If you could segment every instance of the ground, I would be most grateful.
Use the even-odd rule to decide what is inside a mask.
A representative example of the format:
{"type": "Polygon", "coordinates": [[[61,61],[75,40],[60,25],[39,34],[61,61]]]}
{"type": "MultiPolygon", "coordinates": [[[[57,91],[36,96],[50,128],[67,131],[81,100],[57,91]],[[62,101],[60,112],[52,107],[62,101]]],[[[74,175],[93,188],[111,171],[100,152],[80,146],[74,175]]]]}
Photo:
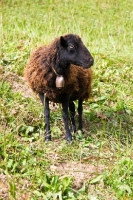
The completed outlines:
{"type": "MultiPolygon", "coordinates": [[[[21,1],[15,0],[5,0],[0,2],[0,90],[0,189],[0,199],[19,200],[57,200],[55,199],[64,200],[133,200],[133,89],[133,57],[133,5],[132,0],[86,0],[82,1],[76,0],[25,0],[21,1]],[[49,144],[44,142],[44,133],[45,123],[43,115],[43,107],[37,96],[31,92],[24,80],[23,75],[24,68],[30,56],[30,53],[39,46],[51,43],[55,38],[68,33],[78,34],[82,39],[84,43],[94,57],[92,93],[90,99],[83,104],[83,120],[84,134],[78,131],[73,136],[73,140],[72,144],[67,144],[64,138],[65,134],[60,105],[51,104],[51,122],[52,140],[49,144]]],[[[76,124],[77,122],[77,113],[76,115],[76,124]]],[[[77,102],[75,102],[76,107],[77,109],[77,102]]]]}

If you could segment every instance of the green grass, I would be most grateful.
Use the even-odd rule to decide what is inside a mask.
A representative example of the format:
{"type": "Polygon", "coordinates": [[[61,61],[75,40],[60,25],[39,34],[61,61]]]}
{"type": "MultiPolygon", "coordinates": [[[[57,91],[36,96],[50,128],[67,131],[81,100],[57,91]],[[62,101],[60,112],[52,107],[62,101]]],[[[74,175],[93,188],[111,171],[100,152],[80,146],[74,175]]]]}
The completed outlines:
{"type": "Polygon", "coordinates": [[[98,0],[83,1],[75,0],[48,0],[25,0],[21,1],[17,0],[2,0],[0,3],[0,76],[0,121],[0,186],[5,193],[0,193],[0,199],[28,199],[32,200],[45,199],[63,199],[94,200],[120,199],[122,200],[133,199],[133,122],[133,61],[132,57],[133,51],[133,6],[131,0],[120,0],[116,1],[98,0]],[[74,140],[71,145],[67,144],[64,139],[64,128],[61,116],[61,107],[51,112],[52,143],[44,143],[44,138],[43,134],[45,124],[43,120],[43,109],[40,103],[36,97],[26,98],[23,90],[15,90],[13,86],[15,82],[23,87],[24,83],[19,82],[19,77],[15,80],[10,76],[23,76],[23,70],[29,57],[31,51],[42,44],[47,44],[57,36],[62,35],[68,33],[75,33],[81,36],[84,42],[94,57],[95,64],[92,68],[94,74],[92,96],[90,100],[84,103],[84,110],[83,114],[84,126],[84,136],[79,132],[74,136],[74,140]],[[81,174],[84,173],[84,183],[78,188],[73,178],[69,176],[71,170],[76,180],[80,179],[81,174]],[[61,167],[64,164],[67,169],[67,162],[71,166],[69,171],[64,172],[61,167]],[[87,168],[92,165],[96,168],[93,172],[88,173],[87,168]],[[79,170],[79,179],[75,172],[79,170]]]}

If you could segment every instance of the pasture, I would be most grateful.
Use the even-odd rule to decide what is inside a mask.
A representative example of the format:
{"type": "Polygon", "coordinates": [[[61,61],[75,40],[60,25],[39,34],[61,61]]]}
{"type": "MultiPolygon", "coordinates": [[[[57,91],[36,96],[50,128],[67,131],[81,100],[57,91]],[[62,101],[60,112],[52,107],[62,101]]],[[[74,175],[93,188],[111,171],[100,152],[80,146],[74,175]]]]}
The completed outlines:
{"type": "Polygon", "coordinates": [[[0,5],[0,113],[0,200],[63,200],[128,200],[133,199],[133,4],[132,0],[86,0],[82,1],[76,0],[1,0],[0,5]],[[79,131],[73,135],[74,138],[72,144],[68,144],[64,138],[65,134],[60,105],[55,105],[51,104],[51,118],[52,142],[44,142],[44,132],[45,122],[43,118],[43,108],[38,98],[31,92],[23,78],[23,71],[31,52],[37,47],[41,45],[47,44],[57,37],[67,33],[73,33],[79,35],[90,51],[94,58],[93,75],[93,81],[91,97],[87,102],[84,102],[83,118],[84,134],[79,131]]]}

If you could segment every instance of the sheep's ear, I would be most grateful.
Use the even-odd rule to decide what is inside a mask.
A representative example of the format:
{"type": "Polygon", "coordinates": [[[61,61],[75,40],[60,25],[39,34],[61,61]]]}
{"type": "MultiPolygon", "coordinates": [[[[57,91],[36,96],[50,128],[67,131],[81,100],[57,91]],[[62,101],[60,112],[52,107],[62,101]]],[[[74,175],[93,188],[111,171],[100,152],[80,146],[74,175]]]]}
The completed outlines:
{"type": "Polygon", "coordinates": [[[61,46],[66,47],[67,47],[67,42],[62,35],[60,38],[60,42],[61,46]]]}

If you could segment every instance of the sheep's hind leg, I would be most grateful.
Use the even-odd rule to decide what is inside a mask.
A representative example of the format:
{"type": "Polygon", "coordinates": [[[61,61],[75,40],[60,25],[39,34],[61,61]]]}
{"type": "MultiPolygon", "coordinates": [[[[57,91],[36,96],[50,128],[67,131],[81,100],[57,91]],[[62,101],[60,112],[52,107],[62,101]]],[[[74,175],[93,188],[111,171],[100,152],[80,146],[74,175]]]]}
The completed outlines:
{"type": "Polygon", "coordinates": [[[71,130],[70,128],[71,132],[74,132],[75,134],[76,130],[75,119],[75,106],[74,102],[70,102],[69,104],[70,116],[71,121],[72,125],[71,123],[71,130]]]}
{"type": "Polygon", "coordinates": [[[39,94],[40,99],[44,106],[44,110],[45,124],[46,127],[45,138],[46,141],[50,141],[51,139],[50,123],[49,121],[50,117],[49,100],[46,96],[44,99],[44,94],[39,94]]]}
{"type": "Polygon", "coordinates": [[[78,109],[79,121],[79,125],[78,130],[81,130],[82,134],[83,132],[82,127],[83,129],[82,120],[82,114],[83,108],[82,103],[83,103],[82,99],[79,99],[78,104],[78,109]]]}
{"type": "Polygon", "coordinates": [[[64,122],[66,133],[66,139],[67,141],[71,141],[72,140],[72,136],[70,130],[69,131],[68,118],[68,111],[69,101],[67,98],[63,100],[65,101],[62,102],[62,107],[63,111],[62,115],[64,122]]]}

